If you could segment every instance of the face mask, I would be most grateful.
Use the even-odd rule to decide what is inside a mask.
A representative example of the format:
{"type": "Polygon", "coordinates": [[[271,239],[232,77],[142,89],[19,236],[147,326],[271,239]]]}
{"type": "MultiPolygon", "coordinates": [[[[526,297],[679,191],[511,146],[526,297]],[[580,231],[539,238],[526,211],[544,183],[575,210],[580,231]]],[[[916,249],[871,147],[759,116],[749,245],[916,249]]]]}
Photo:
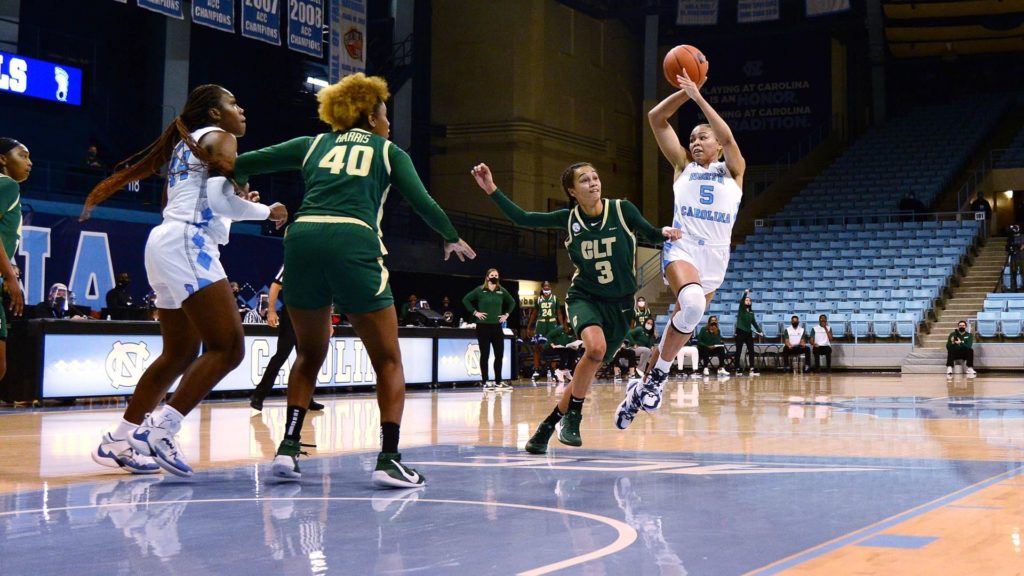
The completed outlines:
{"type": "Polygon", "coordinates": [[[799,323],[798,321],[793,321],[795,322],[791,322],[791,324],[794,328],[798,327],[799,323]]]}
{"type": "Polygon", "coordinates": [[[646,303],[642,301],[641,301],[637,303],[638,308],[642,309],[643,308],[645,307],[646,303]]]}
{"type": "Polygon", "coordinates": [[[966,327],[958,327],[959,331],[962,333],[966,331],[966,327]]]}
{"type": "Polygon", "coordinates": [[[551,294],[551,290],[547,289],[549,290],[542,290],[542,294],[545,296],[549,296],[551,294]]]}
{"type": "Polygon", "coordinates": [[[54,299],[54,306],[58,308],[63,308],[65,304],[66,300],[64,297],[59,297],[59,296],[54,299]]]}
{"type": "Polygon", "coordinates": [[[653,325],[648,325],[645,327],[647,331],[653,331],[654,327],[653,325]]]}

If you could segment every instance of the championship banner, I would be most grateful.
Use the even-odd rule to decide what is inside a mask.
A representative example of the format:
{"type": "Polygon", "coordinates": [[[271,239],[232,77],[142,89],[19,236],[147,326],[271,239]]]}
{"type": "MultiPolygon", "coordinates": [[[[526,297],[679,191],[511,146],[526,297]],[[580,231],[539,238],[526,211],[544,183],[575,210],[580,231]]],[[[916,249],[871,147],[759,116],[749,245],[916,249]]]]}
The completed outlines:
{"type": "Polygon", "coordinates": [[[331,46],[329,66],[330,82],[334,83],[344,76],[365,71],[365,46],[366,16],[367,12],[365,0],[331,0],[331,46]]]}
{"type": "Polygon", "coordinates": [[[322,46],[323,42],[323,0],[288,0],[288,48],[318,58],[322,58],[323,54],[322,46]]]}
{"type": "Polygon", "coordinates": [[[738,0],[737,11],[737,20],[741,23],[749,23],[778,20],[780,18],[779,7],[779,0],[738,0]]]}
{"type": "Polygon", "coordinates": [[[139,7],[163,14],[167,16],[179,19],[184,19],[183,5],[183,0],[136,0],[139,7]]]}
{"type": "Polygon", "coordinates": [[[195,24],[206,26],[220,31],[234,33],[234,0],[192,0],[192,19],[195,24]]]}
{"type": "Polygon", "coordinates": [[[718,0],[678,0],[676,25],[713,25],[717,24],[718,16],[718,0]]]}
{"type": "Polygon", "coordinates": [[[280,0],[242,0],[241,23],[243,36],[279,46],[281,45],[280,26],[280,12],[279,8],[280,0]]]}
{"type": "Polygon", "coordinates": [[[830,14],[850,10],[850,0],[806,0],[806,16],[810,17],[830,14]]]}

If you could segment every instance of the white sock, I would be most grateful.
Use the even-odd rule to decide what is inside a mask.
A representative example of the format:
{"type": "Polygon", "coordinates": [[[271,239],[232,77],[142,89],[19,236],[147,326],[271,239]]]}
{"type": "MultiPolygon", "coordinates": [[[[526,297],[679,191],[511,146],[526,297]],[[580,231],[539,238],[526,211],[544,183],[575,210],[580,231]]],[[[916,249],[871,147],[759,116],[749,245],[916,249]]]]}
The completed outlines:
{"type": "Polygon", "coordinates": [[[169,423],[172,430],[178,430],[184,417],[184,416],[170,405],[165,404],[152,414],[151,417],[154,423],[158,424],[163,421],[169,423]]]}
{"type": "Polygon", "coordinates": [[[110,431],[111,437],[116,440],[124,440],[139,426],[122,418],[113,430],[110,431]]]}

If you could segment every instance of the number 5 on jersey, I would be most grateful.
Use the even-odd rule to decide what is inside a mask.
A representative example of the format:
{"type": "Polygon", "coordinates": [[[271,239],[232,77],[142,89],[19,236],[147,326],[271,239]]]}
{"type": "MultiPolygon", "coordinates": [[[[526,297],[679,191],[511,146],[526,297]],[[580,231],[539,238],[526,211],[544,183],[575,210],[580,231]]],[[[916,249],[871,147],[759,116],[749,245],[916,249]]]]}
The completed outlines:
{"type": "Polygon", "coordinates": [[[332,148],[319,162],[318,167],[330,170],[331,174],[338,175],[344,169],[349,176],[368,176],[370,169],[374,152],[373,148],[363,145],[355,145],[350,147],[346,145],[340,145],[332,148]]]}
{"type": "Polygon", "coordinates": [[[714,202],[714,195],[713,193],[715,189],[713,185],[701,185],[699,190],[700,198],[699,200],[701,204],[706,205],[712,205],[714,202]]]}

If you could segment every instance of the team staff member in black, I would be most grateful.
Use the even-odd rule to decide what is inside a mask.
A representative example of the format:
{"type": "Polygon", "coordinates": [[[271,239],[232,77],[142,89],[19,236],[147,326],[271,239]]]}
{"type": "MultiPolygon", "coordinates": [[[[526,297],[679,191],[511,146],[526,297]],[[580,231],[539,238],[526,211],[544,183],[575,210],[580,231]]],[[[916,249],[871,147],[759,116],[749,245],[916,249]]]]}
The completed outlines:
{"type": "Polygon", "coordinates": [[[494,351],[494,361],[495,387],[504,388],[511,388],[510,384],[501,382],[501,367],[503,360],[503,342],[501,325],[515,308],[515,300],[509,292],[500,286],[500,275],[497,269],[492,268],[487,271],[483,285],[467,293],[462,301],[464,306],[475,319],[477,336],[480,352],[480,364],[482,384],[487,388],[489,377],[489,368],[488,363],[492,347],[494,351]]]}
{"type": "MultiPolygon", "coordinates": [[[[254,410],[262,411],[264,401],[270,393],[282,367],[296,345],[296,336],[286,306],[282,306],[280,312],[277,311],[277,303],[279,299],[283,301],[283,265],[272,281],[269,291],[268,300],[267,323],[270,327],[279,328],[276,352],[269,360],[262,378],[250,399],[250,405],[254,410]]],[[[311,399],[308,410],[315,411],[323,410],[323,405],[311,399]]]]}

